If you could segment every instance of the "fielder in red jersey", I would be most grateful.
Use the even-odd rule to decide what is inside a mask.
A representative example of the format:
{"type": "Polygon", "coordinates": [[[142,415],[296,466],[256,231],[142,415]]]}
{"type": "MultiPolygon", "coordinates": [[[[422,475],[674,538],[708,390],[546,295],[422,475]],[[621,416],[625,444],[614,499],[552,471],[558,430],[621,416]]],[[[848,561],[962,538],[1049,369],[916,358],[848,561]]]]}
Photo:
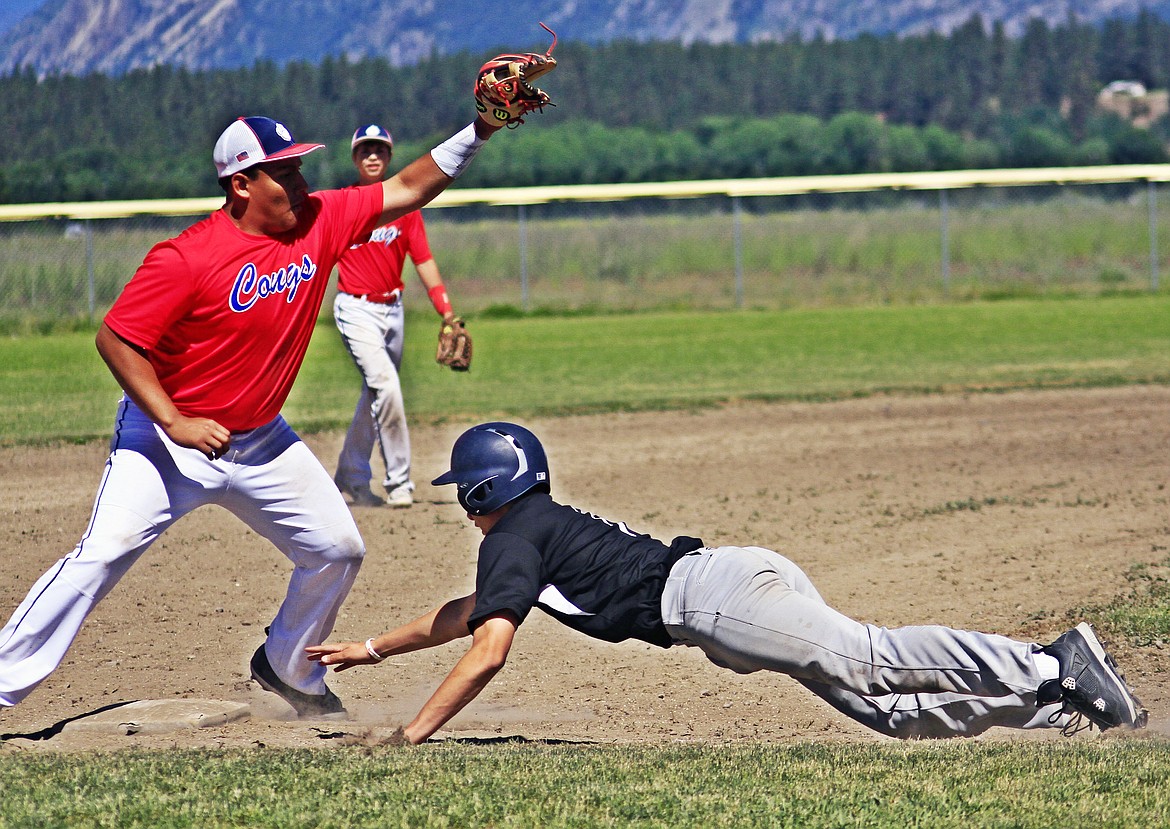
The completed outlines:
{"type": "MultiPolygon", "coordinates": [[[[415,485],[411,479],[411,445],[399,372],[403,353],[405,329],[403,267],[408,255],[436,312],[445,323],[456,317],[429,245],[421,211],[414,211],[374,230],[367,242],[351,247],[339,260],[338,289],[333,308],[334,318],[343,343],[362,377],[362,388],[340,454],[334,480],[353,505],[411,507],[415,485]],[[386,496],[375,494],[370,486],[372,476],[371,455],[376,444],[386,470],[382,483],[386,496]]],[[[388,177],[394,142],[388,130],[374,123],[357,128],[351,140],[351,156],[359,177],[358,186],[374,184],[388,177]]]]}
{"type": "Polygon", "coordinates": [[[353,518],[329,475],[279,413],[305,354],[333,266],[348,246],[367,239],[372,230],[425,205],[457,177],[495,128],[480,118],[379,185],[310,195],[300,169],[302,157],[324,145],[296,143],[283,123],[259,116],[236,119],[221,135],[212,154],[226,199],[222,208],[177,237],[154,246],[108,314],[95,339],[98,350],[123,389],[109,455],[89,526],[79,544],[42,575],[0,633],[0,706],[16,705],[57,668],[89,613],[164,530],[189,511],[212,502],[229,510],[284,552],[294,565],[285,599],[249,663],[253,679],[291,704],[299,717],[345,718],[344,704],[326,687],[324,667],[305,663],[302,648],[325,640],[357,573],[366,550],[353,518]]]}

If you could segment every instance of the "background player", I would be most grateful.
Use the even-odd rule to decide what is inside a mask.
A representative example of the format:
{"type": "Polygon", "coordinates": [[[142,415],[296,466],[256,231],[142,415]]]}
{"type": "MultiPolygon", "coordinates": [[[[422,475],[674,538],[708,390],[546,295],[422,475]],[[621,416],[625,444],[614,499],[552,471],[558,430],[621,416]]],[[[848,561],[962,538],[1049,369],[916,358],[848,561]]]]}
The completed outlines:
{"type": "Polygon", "coordinates": [[[328,644],[306,648],[309,659],[341,670],[472,635],[471,646],[403,733],[407,741],[420,744],[478,695],[505,663],[517,629],[535,605],[575,630],[608,642],[635,638],[663,647],[698,646],[714,664],[742,673],[769,670],[789,674],[842,713],[889,736],[931,738],[976,735],[993,726],[1075,729],[1080,714],[1101,728],[1145,726],[1147,717],[1088,625],[1083,623],[1046,647],[993,635],[929,625],[888,629],[853,621],[827,606],[802,570],[783,556],[761,547],[706,547],[699,538],[677,537],[668,545],[616,523],[552,501],[547,457],[538,439],[524,427],[496,421],[467,430],[453,446],[450,470],[432,482],[436,485],[456,484],[458,501],[485,537],[480,546],[475,592],[449,602],[414,621],[362,643],[328,644]]]}
{"type": "MultiPolygon", "coordinates": [[[[338,292],[333,306],[334,319],[344,344],[362,376],[362,389],[341,451],[334,481],[356,506],[411,507],[414,487],[410,477],[410,442],[399,373],[404,345],[403,272],[404,260],[409,255],[434,308],[446,323],[455,316],[439,271],[429,247],[421,212],[416,210],[377,228],[366,243],[355,245],[342,256],[338,266],[338,292]],[[376,442],[383,460],[385,499],[371,491],[371,453],[376,442]]],[[[359,176],[359,186],[381,182],[388,174],[393,148],[392,135],[380,125],[372,124],[357,128],[351,142],[351,156],[359,176]]]]}
{"type": "Polygon", "coordinates": [[[0,706],[16,705],[58,666],[89,613],[147,548],[175,521],[198,506],[214,503],[231,511],[281,550],[294,565],[286,596],[250,666],[260,686],[285,698],[301,716],[344,716],[344,705],[325,685],[325,669],[305,661],[302,648],[325,639],[359,569],[365,548],[348,508],[329,475],[279,414],[302,362],[335,263],[351,244],[368,239],[372,230],[421,207],[448,186],[497,128],[480,118],[382,184],[309,194],[300,159],[323,145],[296,143],[284,125],[267,117],[245,117],[225,128],[212,153],[225,198],[223,207],[173,239],[155,245],[114,304],[97,334],[97,349],[126,394],[118,407],[111,447],[89,525],[77,546],[42,575],[0,633],[0,706]]]}

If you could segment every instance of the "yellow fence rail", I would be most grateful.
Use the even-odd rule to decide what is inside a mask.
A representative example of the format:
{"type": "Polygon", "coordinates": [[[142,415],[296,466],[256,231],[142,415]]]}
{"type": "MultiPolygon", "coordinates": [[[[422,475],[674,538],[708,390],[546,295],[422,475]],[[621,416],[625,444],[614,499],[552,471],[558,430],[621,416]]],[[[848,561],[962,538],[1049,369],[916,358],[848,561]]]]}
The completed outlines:
{"type": "MultiPolygon", "coordinates": [[[[500,206],[533,205],[555,202],[609,202],[648,198],[681,199],[707,196],[754,197],[889,190],[950,190],[981,187],[1056,185],[1170,181],[1170,164],[1051,168],[1005,169],[787,177],[584,185],[557,185],[505,188],[454,188],[441,193],[429,206],[433,208],[465,206],[477,204],[500,206]]],[[[49,218],[88,219],[122,218],[138,215],[196,215],[210,212],[222,205],[222,197],[176,199],[0,205],[0,221],[23,221],[49,218]]]]}

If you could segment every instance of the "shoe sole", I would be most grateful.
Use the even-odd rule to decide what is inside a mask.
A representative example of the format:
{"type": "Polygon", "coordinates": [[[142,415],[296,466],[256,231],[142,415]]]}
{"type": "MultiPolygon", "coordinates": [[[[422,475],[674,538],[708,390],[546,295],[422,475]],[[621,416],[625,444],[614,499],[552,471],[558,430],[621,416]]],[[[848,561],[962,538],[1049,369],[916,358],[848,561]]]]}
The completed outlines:
{"type": "MultiPolygon", "coordinates": [[[[275,687],[261,676],[250,665],[250,674],[252,679],[264,690],[274,694],[279,697],[289,705],[296,711],[296,707],[288,700],[284,696],[279,689],[275,687]]],[[[347,721],[349,718],[347,711],[343,710],[339,712],[316,714],[303,716],[297,713],[298,720],[306,719],[332,721],[347,721]]]]}
{"type": "MultiPolygon", "coordinates": [[[[1141,727],[1144,723],[1146,712],[1139,709],[1140,701],[1133,695],[1123,677],[1119,672],[1115,660],[1106,652],[1089,623],[1081,622],[1075,629],[1081,636],[1088,648],[1097,660],[1104,668],[1104,672],[1124,700],[1128,710],[1128,721],[1121,725],[1132,728],[1141,727]]],[[[1098,722],[1095,717],[1089,716],[1101,729],[1113,727],[1111,724],[1098,722]]]]}

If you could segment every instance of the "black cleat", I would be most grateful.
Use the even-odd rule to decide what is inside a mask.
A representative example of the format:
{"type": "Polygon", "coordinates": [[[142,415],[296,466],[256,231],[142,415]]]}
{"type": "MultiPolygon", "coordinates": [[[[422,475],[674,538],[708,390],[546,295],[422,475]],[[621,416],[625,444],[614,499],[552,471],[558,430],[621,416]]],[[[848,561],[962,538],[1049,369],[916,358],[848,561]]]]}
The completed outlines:
{"type": "Polygon", "coordinates": [[[251,676],[262,688],[278,695],[292,706],[300,719],[317,719],[340,720],[348,719],[348,714],[341,701],[333,692],[327,689],[325,694],[319,695],[306,694],[287,685],[276,675],[267,658],[263,643],[253,655],[250,664],[251,676]]]}
{"type": "Polygon", "coordinates": [[[1088,623],[1083,622],[1074,629],[1069,631],[1041,650],[1059,661],[1059,678],[1043,682],[1037,692],[1037,705],[1042,706],[1063,701],[1065,710],[1086,717],[1102,731],[1115,727],[1144,728],[1148,719],[1148,713],[1129,689],[1114,660],[1105,650],[1088,623]]]}

